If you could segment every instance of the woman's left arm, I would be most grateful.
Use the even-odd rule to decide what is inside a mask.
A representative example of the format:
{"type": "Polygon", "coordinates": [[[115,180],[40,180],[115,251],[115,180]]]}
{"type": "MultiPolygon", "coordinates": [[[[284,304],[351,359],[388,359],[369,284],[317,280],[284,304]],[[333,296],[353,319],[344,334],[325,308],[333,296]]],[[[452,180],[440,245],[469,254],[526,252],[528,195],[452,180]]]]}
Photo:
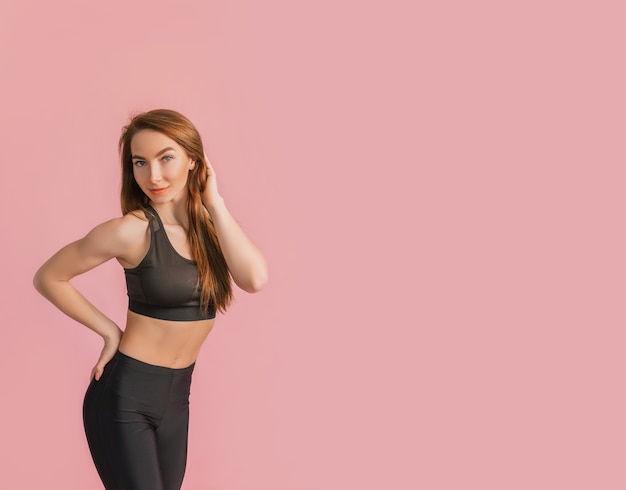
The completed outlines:
{"type": "Polygon", "coordinates": [[[203,202],[210,214],[217,234],[221,249],[235,283],[242,289],[251,293],[260,291],[268,282],[268,268],[266,260],[261,252],[246,235],[227,208],[223,198],[219,195],[214,170],[205,155],[208,173],[207,183],[202,196],[203,202]]]}

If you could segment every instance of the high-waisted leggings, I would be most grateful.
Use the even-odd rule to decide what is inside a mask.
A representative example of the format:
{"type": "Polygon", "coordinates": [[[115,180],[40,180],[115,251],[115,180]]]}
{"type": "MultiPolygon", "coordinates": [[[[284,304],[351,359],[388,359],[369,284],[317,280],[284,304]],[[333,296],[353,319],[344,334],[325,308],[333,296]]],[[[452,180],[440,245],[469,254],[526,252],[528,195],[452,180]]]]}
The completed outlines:
{"type": "Polygon", "coordinates": [[[99,381],[92,380],[85,395],[83,411],[84,426],[90,450],[98,473],[107,490],[180,490],[186,467],[190,385],[194,365],[179,370],[148,364],[130,357],[118,351],[112,360],[106,365],[99,381]]]}

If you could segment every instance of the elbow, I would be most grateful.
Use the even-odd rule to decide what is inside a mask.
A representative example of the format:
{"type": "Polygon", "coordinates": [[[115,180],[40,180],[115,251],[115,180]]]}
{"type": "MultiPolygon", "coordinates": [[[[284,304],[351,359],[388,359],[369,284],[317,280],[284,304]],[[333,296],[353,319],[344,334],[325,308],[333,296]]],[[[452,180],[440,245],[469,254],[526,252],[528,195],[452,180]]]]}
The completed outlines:
{"type": "Polygon", "coordinates": [[[34,275],[32,283],[34,287],[38,292],[46,297],[54,281],[47,272],[44,265],[34,275]]]}
{"type": "Polygon", "coordinates": [[[252,284],[251,293],[255,293],[260,291],[265,288],[266,284],[267,286],[268,280],[267,275],[266,275],[261,278],[257,278],[252,284]]]}
{"type": "Polygon", "coordinates": [[[33,287],[41,294],[43,294],[44,286],[44,282],[43,275],[41,269],[39,269],[34,275],[32,283],[33,283],[33,287]]]}
{"type": "Polygon", "coordinates": [[[240,286],[242,289],[249,293],[256,293],[264,289],[268,282],[268,275],[266,270],[257,273],[252,277],[244,284],[240,286]]]}

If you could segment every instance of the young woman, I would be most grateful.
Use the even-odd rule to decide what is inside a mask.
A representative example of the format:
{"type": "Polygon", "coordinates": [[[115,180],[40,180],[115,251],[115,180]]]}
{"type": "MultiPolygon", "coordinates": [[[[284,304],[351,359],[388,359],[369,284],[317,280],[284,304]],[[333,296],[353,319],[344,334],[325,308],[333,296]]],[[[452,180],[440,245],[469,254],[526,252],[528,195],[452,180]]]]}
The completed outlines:
{"type": "Polygon", "coordinates": [[[37,290],[67,315],[99,334],[104,339],[104,347],[92,371],[83,409],[85,431],[94,463],[107,490],[180,490],[186,466],[189,388],[194,364],[202,344],[213,327],[216,311],[224,312],[232,298],[231,278],[241,289],[252,293],[264,288],[268,277],[266,261],[259,249],[250,241],[231,215],[218,191],[215,173],[205,154],[199,133],[188,119],[174,110],[154,110],[134,117],[123,130],[119,143],[122,165],[122,216],[98,225],[83,238],[64,247],[46,262],[35,275],[34,284],[37,290]],[[126,325],[123,331],[76,290],[69,280],[113,258],[117,259],[125,271],[129,300],[126,325]]]}

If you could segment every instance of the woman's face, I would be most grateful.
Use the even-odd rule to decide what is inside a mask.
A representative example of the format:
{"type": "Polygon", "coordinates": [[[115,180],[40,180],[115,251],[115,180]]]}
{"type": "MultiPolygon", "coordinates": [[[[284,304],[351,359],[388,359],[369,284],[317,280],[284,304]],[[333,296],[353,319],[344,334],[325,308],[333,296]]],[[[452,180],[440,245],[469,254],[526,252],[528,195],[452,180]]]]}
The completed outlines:
{"type": "Polygon", "coordinates": [[[152,202],[158,204],[167,202],[184,200],[187,195],[187,182],[189,171],[194,167],[195,163],[189,155],[173,140],[159,132],[151,130],[141,130],[131,140],[131,150],[134,178],[141,189],[152,202]]]}

